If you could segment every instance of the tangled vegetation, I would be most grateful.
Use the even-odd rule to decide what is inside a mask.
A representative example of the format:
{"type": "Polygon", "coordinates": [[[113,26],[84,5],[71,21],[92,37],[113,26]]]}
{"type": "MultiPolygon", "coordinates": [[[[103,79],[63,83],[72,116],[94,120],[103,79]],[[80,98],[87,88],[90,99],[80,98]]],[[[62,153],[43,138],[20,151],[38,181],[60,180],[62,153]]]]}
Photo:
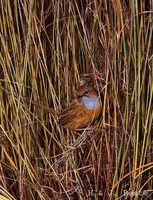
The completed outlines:
{"type": "Polygon", "coordinates": [[[112,199],[151,199],[153,191],[153,35],[153,1],[123,0],[110,1],[102,0],[53,0],[49,1],[33,0],[0,0],[0,40],[1,44],[0,61],[0,182],[0,199],[13,199],[33,200],[40,199],[44,200],[55,199],[61,200],[66,199],[112,199]],[[101,96],[103,109],[101,119],[88,128],[76,132],[68,130],[60,126],[58,118],[59,114],[72,100],[75,89],[83,82],[92,82],[101,96]]]}

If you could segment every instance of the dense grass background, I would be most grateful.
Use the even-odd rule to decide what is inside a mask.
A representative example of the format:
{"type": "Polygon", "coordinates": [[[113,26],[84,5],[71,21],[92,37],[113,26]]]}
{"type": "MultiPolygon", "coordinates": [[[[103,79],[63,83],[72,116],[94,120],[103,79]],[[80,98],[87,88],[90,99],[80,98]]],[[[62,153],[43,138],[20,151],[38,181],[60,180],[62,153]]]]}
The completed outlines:
{"type": "Polygon", "coordinates": [[[153,189],[153,84],[153,1],[118,0],[114,1],[82,0],[54,0],[50,1],[32,0],[0,0],[0,44],[1,48],[0,57],[0,178],[0,199],[35,199],[62,199],[133,199],[152,199],[153,189]],[[75,88],[83,82],[88,80],[92,81],[102,97],[103,109],[101,120],[89,129],[75,132],[63,129],[58,123],[58,116],[62,109],[69,104],[73,95],[75,88]]]}

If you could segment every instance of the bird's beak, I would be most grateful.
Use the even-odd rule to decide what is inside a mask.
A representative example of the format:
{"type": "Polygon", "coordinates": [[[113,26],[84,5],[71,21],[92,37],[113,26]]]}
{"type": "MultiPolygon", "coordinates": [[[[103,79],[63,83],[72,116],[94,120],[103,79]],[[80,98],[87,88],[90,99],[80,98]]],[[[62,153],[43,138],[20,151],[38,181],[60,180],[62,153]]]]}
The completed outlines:
{"type": "Polygon", "coordinates": [[[80,98],[84,96],[85,95],[81,95],[77,96],[77,98],[80,98]]]}

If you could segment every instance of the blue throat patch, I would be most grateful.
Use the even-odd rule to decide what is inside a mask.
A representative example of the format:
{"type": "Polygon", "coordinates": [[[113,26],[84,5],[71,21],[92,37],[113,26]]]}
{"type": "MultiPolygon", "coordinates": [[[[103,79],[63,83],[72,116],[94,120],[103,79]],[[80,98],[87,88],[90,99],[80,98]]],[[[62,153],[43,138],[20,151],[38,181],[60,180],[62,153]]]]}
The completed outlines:
{"type": "Polygon", "coordinates": [[[81,105],[85,106],[87,109],[92,110],[96,109],[98,101],[97,103],[97,101],[98,97],[95,95],[90,97],[84,96],[81,98],[81,105]]]}

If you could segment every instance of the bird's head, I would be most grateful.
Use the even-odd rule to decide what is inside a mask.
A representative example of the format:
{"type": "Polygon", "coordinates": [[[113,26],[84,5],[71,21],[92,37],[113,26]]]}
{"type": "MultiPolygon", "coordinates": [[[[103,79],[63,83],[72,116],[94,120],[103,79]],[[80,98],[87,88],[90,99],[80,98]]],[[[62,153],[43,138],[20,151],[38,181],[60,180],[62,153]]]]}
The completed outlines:
{"type": "Polygon", "coordinates": [[[80,86],[76,93],[77,98],[86,97],[91,97],[97,95],[95,96],[99,96],[97,94],[97,92],[93,87],[89,86],[80,86]]]}

